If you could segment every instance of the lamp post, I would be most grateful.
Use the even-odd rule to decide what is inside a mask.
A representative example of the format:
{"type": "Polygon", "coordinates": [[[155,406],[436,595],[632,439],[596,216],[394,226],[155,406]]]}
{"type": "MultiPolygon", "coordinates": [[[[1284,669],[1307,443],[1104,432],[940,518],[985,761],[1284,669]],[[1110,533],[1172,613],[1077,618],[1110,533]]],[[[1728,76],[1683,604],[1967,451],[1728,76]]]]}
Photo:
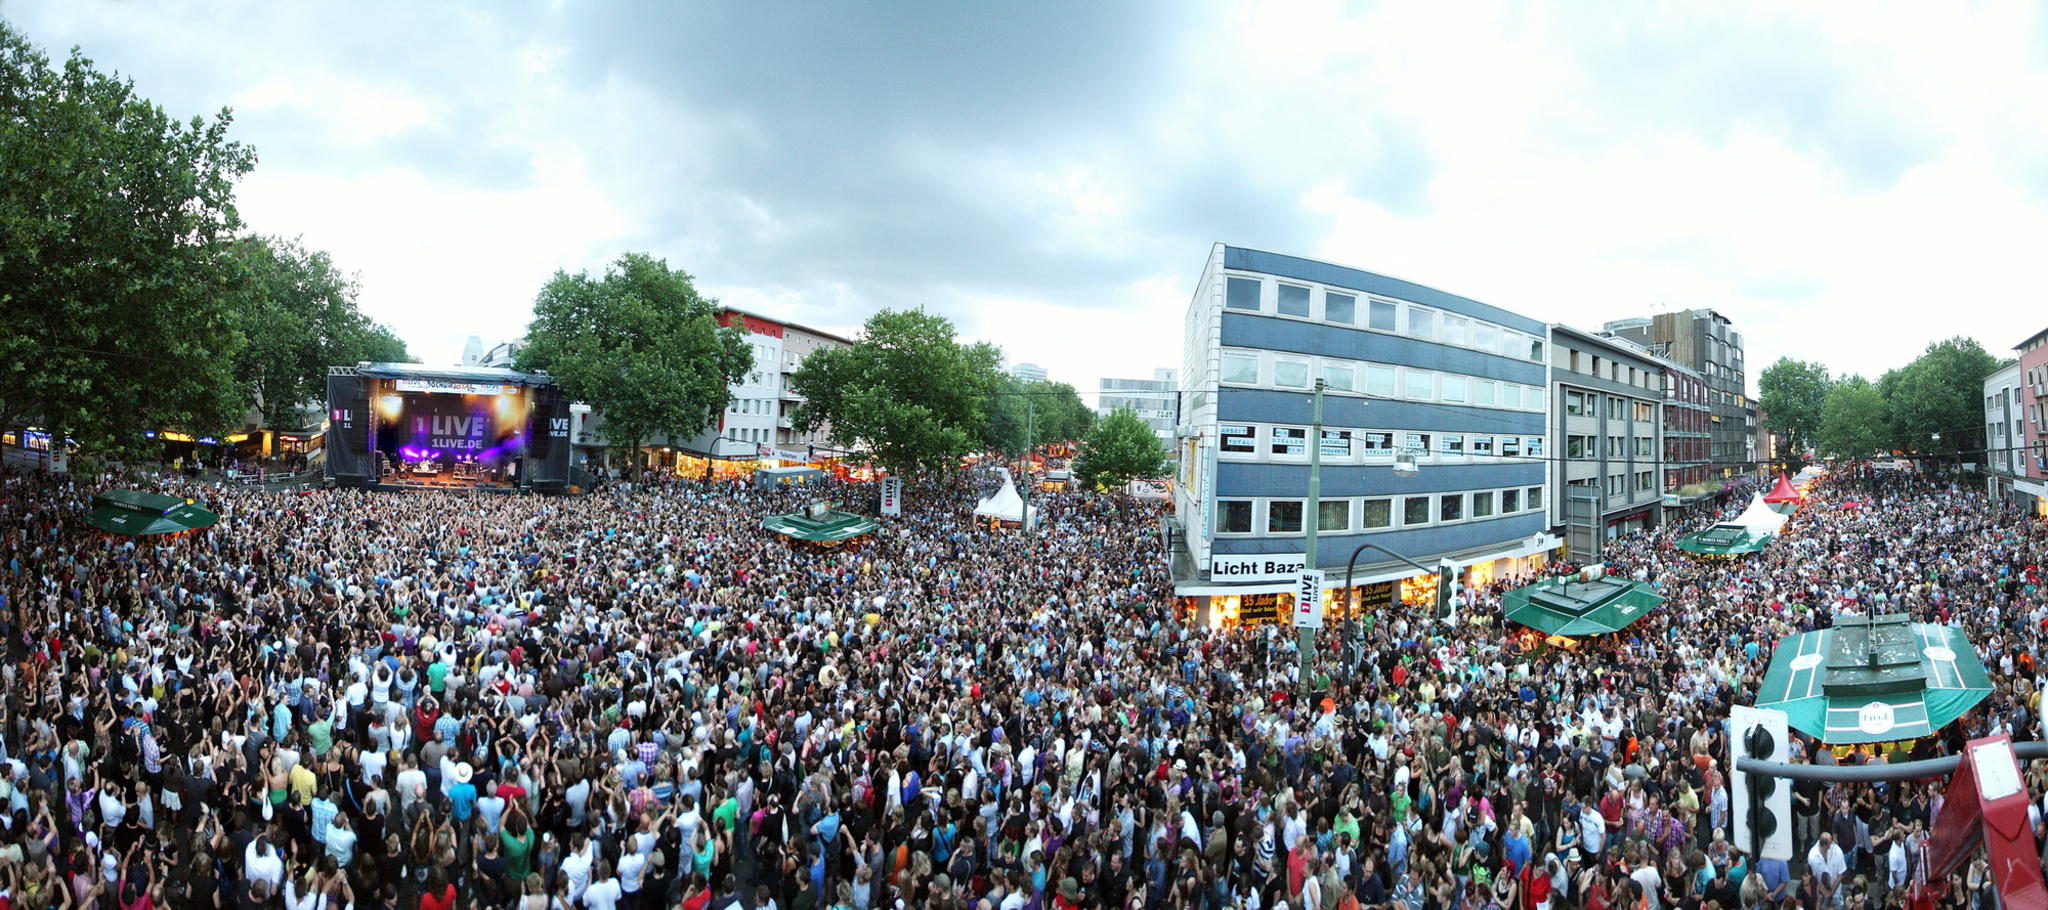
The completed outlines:
{"type": "MultiPolygon", "coordinates": [[[[1319,378],[1314,383],[1312,424],[1308,441],[1309,468],[1307,486],[1307,506],[1303,517],[1305,538],[1304,551],[1304,573],[1318,570],[1318,534],[1320,519],[1320,458],[1325,382],[1319,378]]],[[[1299,686],[1304,697],[1312,691],[1311,667],[1315,641],[1315,627],[1298,623],[1299,686]]],[[[1310,604],[1305,609],[1320,610],[1320,604],[1310,604]]],[[[1305,608],[1298,604],[1295,613],[1300,614],[1305,608]]],[[[1314,596],[1321,597],[1318,590],[1314,596]]]]}

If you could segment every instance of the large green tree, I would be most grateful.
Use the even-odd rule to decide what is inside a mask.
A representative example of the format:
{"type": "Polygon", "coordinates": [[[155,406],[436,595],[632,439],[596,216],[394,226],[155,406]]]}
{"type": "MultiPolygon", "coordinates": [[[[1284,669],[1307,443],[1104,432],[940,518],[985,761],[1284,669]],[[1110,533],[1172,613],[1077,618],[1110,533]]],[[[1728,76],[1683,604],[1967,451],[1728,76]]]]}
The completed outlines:
{"type": "Polygon", "coordinates": [[[1165,469],[1169,453],[1150,425],[1129,409],[1118,409],[1095,424],[1083,442],[1081,454],[1075,465],[1075,476],[1085,490],[1099,485],[1112,489],[1121,489],[1133,479],[1158,477],[1165,469]]]}
{"type": "Polygon", "coordinates": [[[944,317],[920,309],[879,311],[867,321],[859,340],[851,347],[822,349],[809,355],[791,379],[792,390],[805,397],[794,418],[807,432],[830,426],[828,435],[836,445],[865,450],[879,463],[900,476],[934,475],[951,469],[983,443],[988,429],[986,408],[989,395],[999,389],[1001,351],[988,343],[962,344],[952,323],[944,317]]]}
{"type": "Polygon", "coordinates": [[[410,359],[405,346],[388,327],[371,321],[356,308],[356,278],[340,271],[326,252],[306,249],[298,240],[252,236],[231,246],[231,254],[243,273],[238,317],[247,342],[235,358],[235,377],[247,390],[254,405],[272,426],[278,425],[303,404],[323,399],[327,367],[368,361],[401,363],[410,359]]]}
{"type": "Polygon", "coordinates": [[[240,424],[242,399],[232,369],[241,340],[234,313],[233,270],[224,261],[239,220],[232,199],[234,182],[254,167],[254,151],[228,139],[229,112],[181,123],[138,94],[132,82],[102,71],[75,49],[60,69],[10,25],[0,21],[0,315],[0,424],[39,423],[96,451],[115,452],[138,443],[145,428],[172,426],[207,432],[240,424]]]}
{"type": "Polygon", "coordinates": [[[1876,387],[1860,376],[1852,375],[1831,383],[1823,409],[1822,419],[1814,440],[1815,446],[1822,455],[1838,458],[1864,458],[1879,453],[1884,447],[1889,434],[1885,400],[1876,387]]]}
{"type": "Polygon", "coordinates": [[[1784,444],[1780,452],[1786,459],[1801,459],[1812,446],[1821,422],[1830,384],[1829,373],[1823,364],[1782,357],[1760,373],[1758,407],[1765,412],[1768,430],[1779,435],[1784,444]]]}
{"type": "Polygon", "coordinates": [[[742,329],[718,326],[716,302],[700,296],[687,272],[670,269],[665,261],[642,253],[628,253],[611,266],[601,278],[558,271],[541,290],[516,365],[522,370],[547,370],[568,398],[587,403],[604,415],[605,437],[637,458],[639,446],[659,435],[674,440],[686,439],[711,426],[731,400],[729,386],[753,368],[753,355],[742,329]]]}
{"type": "Polygon", "coordinates": [[[987,405],[988,426],[983,445],[992,450],[1014,455],[1043,444],[1078,440],[1085,436],[1095,416],[1069,384],[1044,381],[1028,382],[1001,375],[987,405]]]}
{"type": "Polygon", "coordinates": [[[1959,455],[1964,460],[1980,460],[1984,448],[1983,379],[2001,363],[1972,339],[1957,337],[1931,343],[1922,355],[1908,365],[1885,375],[1877,386],[1886,401],[1892,445],[1904,449],[1959,455]]]}

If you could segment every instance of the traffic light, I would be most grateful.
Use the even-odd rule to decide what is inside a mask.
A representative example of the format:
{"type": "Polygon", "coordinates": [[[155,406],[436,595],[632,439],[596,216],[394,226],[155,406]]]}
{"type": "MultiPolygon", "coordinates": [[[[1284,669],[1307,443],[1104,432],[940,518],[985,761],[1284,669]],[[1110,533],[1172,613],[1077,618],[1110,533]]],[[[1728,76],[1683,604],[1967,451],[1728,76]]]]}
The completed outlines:
{"type": "Polygon", "coordinates": [[[1438,568],[1437,603],[1435,615],[1438,620],[1449,624],[1455,620],[1456,608],[1460,605],[1459,590],[1459,573],[1456,565],[1447,561],[1439,564],[1438,568]]]}
{"type": "MultiPolygon", "coordinates": [[[[1760,857],[1790,861],[1793,857],[1791,802],[1791,782],[1755,772],[1741,771],[1732,760],[1729,769],[1731,791],[1730,809],[1733,815],[1733,847],[1760,857]]],[[[1788,729],[1785,712],[1737,705],[1730,709],[1730,755],[1768,762],[1785,762],[1788,754],[1788,729]]]]}

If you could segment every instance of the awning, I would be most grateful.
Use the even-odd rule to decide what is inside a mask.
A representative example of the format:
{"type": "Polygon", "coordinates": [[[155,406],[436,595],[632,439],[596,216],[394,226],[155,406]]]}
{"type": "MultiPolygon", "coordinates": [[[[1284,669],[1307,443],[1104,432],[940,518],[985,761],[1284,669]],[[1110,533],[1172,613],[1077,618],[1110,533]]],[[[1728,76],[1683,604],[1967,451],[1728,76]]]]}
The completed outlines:
{"type": "Polygon", "coordinates": [[[1740,525],[1722,524],[1705,531],[1681,537],[1677,545],[1683,551],[1700,555],[1739,555],[1760,552],[1766,548],[1771,536],[1740,525]]]}
{"type": "Polygon", "coordinates": [[[875,532],[879,527],[879,522],[865,516],[828,509],[815,517],[802,513],[771,516],[763,520],[762,525],[765,529],[784,536],[816,543],[836,543],[875,532]]]}
{"type": "Polygon", "coordinates": [[[1790,725],[1830,744],[1876,743],[1912,739],[1930,735],[1962,715],[1987,696],[1992,687],[1983,665],[1961,628],[1928,623],[1912,623],[1904,613],[1869,617],[1841,617],[1833,628],[1788,636],[1778,644],[1757,695],[1757,706],[1785,710],[1790,725]]]}
{"type": "Polygon", "coordinates": [[[1509,591],[1504,597],[1505,615],[1508,620],[1553,635],[1576,637],[1612,633],[1624,628],[1660,606],[1664,600],[1650,584],[1615,576],[1580,582],[1577,576],[1564,576],[1509,591]]]}
{"type": "Polygon", "coordinates": [[[154,535],[202,529],[217,524],[219,516],[194,502],[174,497],[132,490],[115,490],[101,493],[94,497],[94,508],[86,517],[88,524],[106,532],[136,536],[154,535]]]}

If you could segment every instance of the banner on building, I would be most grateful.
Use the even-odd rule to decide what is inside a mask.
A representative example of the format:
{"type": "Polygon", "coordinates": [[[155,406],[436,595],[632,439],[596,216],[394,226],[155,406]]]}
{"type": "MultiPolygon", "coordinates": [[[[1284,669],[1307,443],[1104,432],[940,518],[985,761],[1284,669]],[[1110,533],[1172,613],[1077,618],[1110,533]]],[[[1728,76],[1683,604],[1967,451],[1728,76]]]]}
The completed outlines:
{"type": "Polygon", "coordinates": [[[881,479],[879,488],[881,502],[880,509],[882,515],[889,516],[901,516],[901,502],[902,482],[901,478],[893,476],[887,476],[881,479]]]}

